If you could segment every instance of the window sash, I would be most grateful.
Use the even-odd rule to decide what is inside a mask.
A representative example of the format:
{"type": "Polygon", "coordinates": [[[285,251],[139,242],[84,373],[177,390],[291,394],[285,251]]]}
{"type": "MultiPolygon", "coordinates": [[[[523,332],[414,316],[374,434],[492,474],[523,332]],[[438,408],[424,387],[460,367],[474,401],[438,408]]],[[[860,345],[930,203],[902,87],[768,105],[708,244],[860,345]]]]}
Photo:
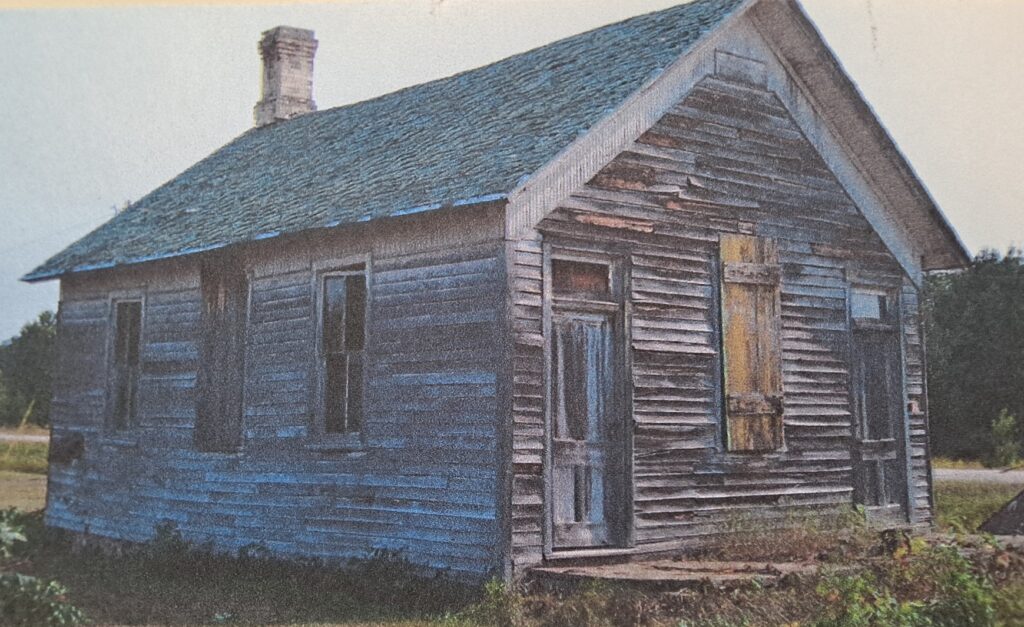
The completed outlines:
{"type": "Polygon", "coordinates": [[[356,434],[363,430],[363,395],[364,391],[363,356],[365,345],[368,282],[365,269],[325,273],[321,278],[320,287],[322,296],[321,321],[322,417],[322,429],[325,434],[356,434]]]}

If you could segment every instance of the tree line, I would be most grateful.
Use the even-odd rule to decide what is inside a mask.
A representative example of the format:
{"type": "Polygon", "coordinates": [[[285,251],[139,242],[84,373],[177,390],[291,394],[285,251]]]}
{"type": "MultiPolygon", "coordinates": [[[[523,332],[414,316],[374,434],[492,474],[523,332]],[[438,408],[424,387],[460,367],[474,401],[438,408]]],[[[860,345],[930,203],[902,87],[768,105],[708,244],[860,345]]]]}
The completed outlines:
{"type": "MultiPolygon", "coordinates": [[[[1021,448],[1020,422],[1024,422],[1024,261],[1020,250],[1011,248],[1004,254],[990,249],[980,252],[965,271],[933,274],[926,279],[923,306],[928,363],[928,378],[932,446],[935,454],[968,459],[986,459],[998,454],[999,447],[1021,448]]],[[[50,388],[55,359],[56,317],[48,311],[23,327],[19,335],[0,347],[0,424],[11,426],[26,423],[48,426],[50,413],[50,388]]]]}

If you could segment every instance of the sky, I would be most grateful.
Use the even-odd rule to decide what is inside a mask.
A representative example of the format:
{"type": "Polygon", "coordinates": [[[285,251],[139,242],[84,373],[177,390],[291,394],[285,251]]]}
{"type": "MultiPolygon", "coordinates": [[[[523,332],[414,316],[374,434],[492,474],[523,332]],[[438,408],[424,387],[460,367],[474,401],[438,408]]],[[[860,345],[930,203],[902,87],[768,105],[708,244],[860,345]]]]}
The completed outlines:
{"type": "MultiPolygon", "coordinates": [[[[0,9],[0,187],[0,339],[11,336],[44,309],[57,307],[57,282],[28,285],[17,280],[41,262],[113,216],[115,208],[138,199],[249,128],[260,91],[260,61],[256,45],[262,31],[280,24],[315,29],[318,41],[313,94],[320,109],[352,103],[488,63],[620,19],[678,4],[681,0],[358,0],[309,4],[207,5],[0,9]]],[[[803,0],[805,8],[973,254],[984,247],[1004,248],[1024,242],[1024,82],[1024,0],[803,0]]]]}

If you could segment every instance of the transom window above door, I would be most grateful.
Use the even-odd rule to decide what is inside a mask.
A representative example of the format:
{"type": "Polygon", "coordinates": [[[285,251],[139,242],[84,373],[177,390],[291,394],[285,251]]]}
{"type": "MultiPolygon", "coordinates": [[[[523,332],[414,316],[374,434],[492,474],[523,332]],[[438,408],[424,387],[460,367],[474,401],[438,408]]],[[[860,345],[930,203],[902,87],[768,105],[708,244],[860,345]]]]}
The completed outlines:
{"type": "Polygon", "coordinates": [[[610,276],[610,267],[606,264],[587,261],[582,261],[563,259],[553,259],[551,263],[552,275],[552,287],[555,294],[560,295],[599,299],[610,299],[612,294],[610,276]]]}
{"type": "Polygon", "coordinates": [[[887,293],[881,290],[859,289],[854,289],[851,294],[851,317],[856,320],[875,321],[883,321],[891,318],[889,299],[887,293]]]}

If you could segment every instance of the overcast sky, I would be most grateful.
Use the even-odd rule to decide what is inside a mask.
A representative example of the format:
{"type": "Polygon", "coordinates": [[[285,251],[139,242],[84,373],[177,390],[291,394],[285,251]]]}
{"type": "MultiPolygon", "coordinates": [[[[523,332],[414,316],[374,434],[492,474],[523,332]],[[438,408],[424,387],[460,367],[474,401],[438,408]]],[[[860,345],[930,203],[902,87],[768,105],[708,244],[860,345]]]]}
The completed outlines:
{"type": "MultiPolygon", "coordinates": [[[[17,278],[112,216],[115,207],[136,200],[248,128],[259,93],[260,62],[255,45],[262,30],[281,24],[315,29],[319,43],[313,93],[320,109],[351,103],[490,62],[609,22],[678,4],[681,0],[363,0],[302,5],[139,7],[0,11],[0,218],[0,339],[8,337],[43,309],[57,306],[57,282],[25,285],[17,278]]],[[[1024,25],[1024,0],[804,0],[806,9],[973,253],[984,246],[1001,248],[1024,241],[1024,25]]]]}

